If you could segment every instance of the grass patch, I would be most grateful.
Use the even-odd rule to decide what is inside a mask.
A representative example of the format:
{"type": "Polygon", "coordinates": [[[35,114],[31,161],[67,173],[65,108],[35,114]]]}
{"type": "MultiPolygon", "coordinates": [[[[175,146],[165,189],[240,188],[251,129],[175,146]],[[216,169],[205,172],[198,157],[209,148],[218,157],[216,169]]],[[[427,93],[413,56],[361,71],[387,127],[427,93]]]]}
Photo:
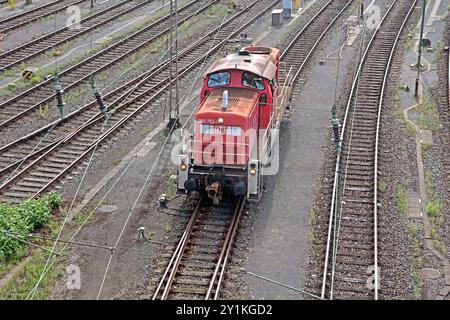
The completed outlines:
{"type": "Polygon", "coordinates": [[[415,285],[414,288],[414,295],[416,299],[421,299],[423,280],[422,275],[418,272],[417,271],[413,271],[412,273],[412,277],[414,280],[415,285]]]}
{"type": "Polygon", "coordinates": [[[409,231],[412,236],[417,237],[419,233],[419,231],[417,225],[413,224],[412,223],[409,227],[409,231]]]}
{"type": "Polygon", "coordinates": [[[429,201],[426,205],[426,212],[428,216],[432,217],[436,217],[441,213],[443,209],[443,204],[440,202],[442,201],[429,201]]]}
{"type": "MultiPolygon", "coordinates": [[[[49,253],[39,250],[24,264],[20,271],[18,271],[6,285],[0,289],[0,300],[25,300],[30,292],[39,280],[41,274],[49,253]]],[[[53,266],[43,278],[37,291],[34,299],[45,299],[49,296],[51,288],[52,288],[57,278],[63,273],[63,269],[59,266],[53,266]]]]}
{"type": "Polygon", "coordinates": [[[444,243],[441,241],[437,239],[433,239],[432,243],[435,248],[444,255],[448,254],[447,253],[447,249],[444,243]]]}
{"type": "Polygon", "coordinates": [[[432,144],[427,142],[428,143],[421,143],[421,148],[423,152],[427,152],[428,151],[432,148],[432,144]]]}
{"type": "Polygon", "coordinates": [[[407,212],[407,200],[405,191],[402,187],[398,186],[396,191],[397,205],[397,211],[400,213],[406,214],[407,212]]]}
{"type": "Polygon", "coordinates": [[[385,192],[386,188],[386,184],[383,180],[379,180],[377,184],[378,188],[379,191],[381,192],[385,192]]]}
{"type": "Polygon", "coordinates": [[[405,130],[406,134],[411,137],[414,138],[416,136],[417,132],[415,126],[408,121],[406,121],[405,130]]]}
{"type": "Polygon", "coordinates": [[[418,115],[417,122],[421,128],[427,129],[433,131],[437,131],[443,128],[439,118],[439,112],[435,104],[431,102],[428,95],[424,93],[424,97],[422,103],[418,105],[415,109],[415,111],[418,115]]]}
{"type": "Polygon", "coordinates": [[[437,232],[437,230],[433,227],[431,227],[429,231],[430,231],[430,234],[431,238],[436,239],[438,235],[437,232]]]}

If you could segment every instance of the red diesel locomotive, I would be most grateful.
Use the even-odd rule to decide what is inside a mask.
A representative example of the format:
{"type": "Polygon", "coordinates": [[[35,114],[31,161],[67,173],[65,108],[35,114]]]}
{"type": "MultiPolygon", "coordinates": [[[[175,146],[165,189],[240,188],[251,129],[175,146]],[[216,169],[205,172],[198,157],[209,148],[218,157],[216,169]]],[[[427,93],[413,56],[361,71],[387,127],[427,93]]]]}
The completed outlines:
{"type": "Polygon", "coordinates": [[[239,53],[229,55],[213,64],[206,73],[201,93],[200,105],[195,114],[193,132],[183,146],[178,162],[178,189],[183,192],[206,191],[208,195],[215,203],[219,203],[225,194],[237,196],[245,196],[250,199],[260,199],[264,169],[271,164],[278,130],[290,93],[290,77],[280,60],[280,49],[252,46],[243,48],[239,53]]]}

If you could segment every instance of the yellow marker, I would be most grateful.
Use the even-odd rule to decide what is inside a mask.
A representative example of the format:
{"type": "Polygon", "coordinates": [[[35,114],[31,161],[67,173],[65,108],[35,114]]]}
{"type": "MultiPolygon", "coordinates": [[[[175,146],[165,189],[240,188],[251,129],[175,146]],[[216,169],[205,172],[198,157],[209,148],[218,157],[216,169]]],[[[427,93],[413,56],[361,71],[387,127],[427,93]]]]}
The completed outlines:
{"type": "Polygon", "coordinates": [[[9,0],[9,4],[11,9],[14,10],[15,6],[14,4],[14,0],[9,0]]]}
{"type": "Polygon", "coordinates": [[[300,1],[301,2],[300,0],[296,0],[296,9],[299,10],[300,8],[300,3],[301,5],[300,1]]]}

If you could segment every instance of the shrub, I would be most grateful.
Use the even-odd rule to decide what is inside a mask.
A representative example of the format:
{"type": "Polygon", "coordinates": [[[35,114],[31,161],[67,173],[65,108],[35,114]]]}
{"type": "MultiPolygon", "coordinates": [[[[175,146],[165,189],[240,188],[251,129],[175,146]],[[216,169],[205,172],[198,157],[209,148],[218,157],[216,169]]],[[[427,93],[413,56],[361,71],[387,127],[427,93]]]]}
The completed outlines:
{"type": "Polygon", "coordinates": [[[4,231],[9,231],[17,237],[27,239],[30,232],[31,232],[37,228],[46,224],[51,216],[54,209],[60,205],[62,198],[59,194],[50,194],[37,199],[29,200],[17,205],[12,206],[7,204],[0,204],[0,234],[0,261],[17,257],[18,253],[23,251],[24,243],[5,234],[4,231]]]}
{"type": "Polygon", "coordinates": [[[439,201],[431,201],[426,204],[426,211],[427,215],[431,217],[435,217],[440,213],[443,208],[443,206],[441,202],[439,201]]]}

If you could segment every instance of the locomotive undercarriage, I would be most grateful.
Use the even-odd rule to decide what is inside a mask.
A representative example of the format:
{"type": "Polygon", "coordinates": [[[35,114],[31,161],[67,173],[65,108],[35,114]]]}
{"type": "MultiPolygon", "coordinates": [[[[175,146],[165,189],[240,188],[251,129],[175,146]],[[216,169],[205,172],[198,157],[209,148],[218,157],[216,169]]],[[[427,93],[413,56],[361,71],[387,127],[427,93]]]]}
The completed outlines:
{"type": "Polygon", "coordinates": [[[212,200],[214,204],[218,204],[223,200],[234,197],[244,197],[247,193],[247,166],[227,168],[228,167],[202,166],[197,166],[193,165],[189,167],[188,178],[184,181],[183,186],[186,192],[190,193],[195,191],[202,192],[206,192],[207,196],[212,200]]]}
{"type": "MultiPolygon", "coordinates": [[[[251,162],[250,165],[233,167],[215,166],[201,166],[192,164],[186,168],[184,177],[179,175],[178,188],[180,191],[189,193],[194,192],[206,192],[207,196],[212,200],[214,204],[218,204],[224,200],[239,197],[246,197],[250,199],[259,199],[259,169],[257,164],[251,162]]],[[[181,163],[185,163],[182,158],[181,163]]]]}

